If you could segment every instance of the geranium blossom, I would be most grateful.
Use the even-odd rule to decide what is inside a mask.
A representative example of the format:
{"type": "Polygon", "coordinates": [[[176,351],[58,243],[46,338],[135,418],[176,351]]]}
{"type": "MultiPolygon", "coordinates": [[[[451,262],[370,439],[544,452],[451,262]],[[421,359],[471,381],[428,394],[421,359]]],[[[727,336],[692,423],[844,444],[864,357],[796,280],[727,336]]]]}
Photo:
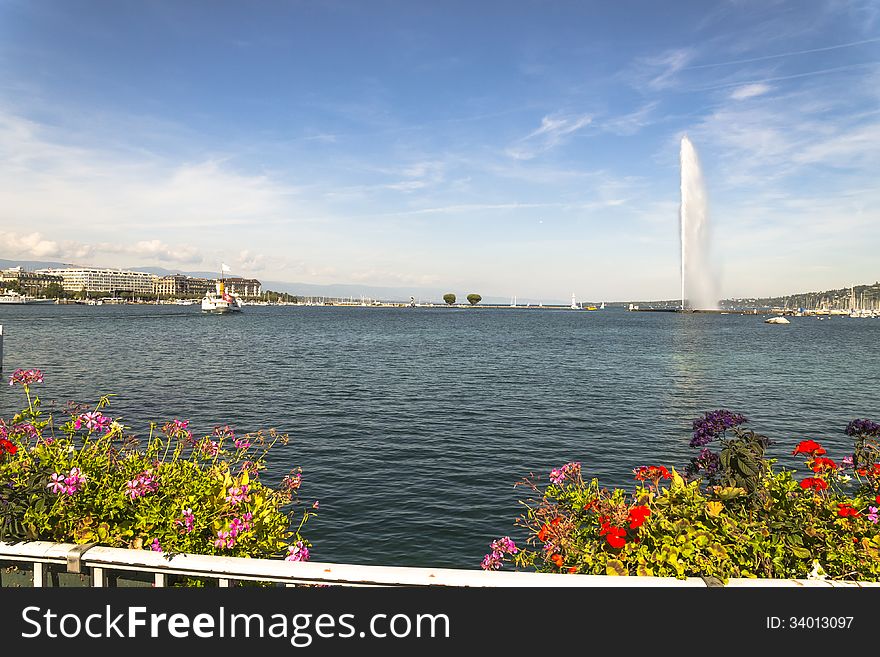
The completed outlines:
{"type": "Polygon", "coordinates": [[[248,493],[249,486],[246,484],[241,485],[243,486],[230,488],[225,500],[233,506],[237,506],[239,504],[250,500],[248,493]]]}
{"type": "Polygon", "coordinates": [[[99,412],[91,412],[74,417],[74,427],[78,430],[84,426],[89,432],[107,430],[112,422],[111,418],[105,416],[99,412]]]}
{"type": "Polygon", "coordinates": [[[832,471],[838,468],[837,464],[832,459],[824,457],[814,457],[809,463],[812,470],[817,473],[824,471],[832,471]]]}
{"type": "Polygon", "coordinates": [[[43,383],[43,375],[41,371],[37,369],[16,369],[10,377],[8,385],[13,386],[17,384],[24,386],[28,386],[37,383],[43,383]]]}
{"type": "Polygon", "coordinates": [[[133,479],[125,483],[125,487],[124,494],[132,500],[154,492],[158,490],[159,482],[157,478],[152,475],[149,471],[144,471],[133,479]]]}
{"type": "Polygon", "coordinates": [[[18,449],[18,447],[10,441],[4,437],[0,439],[0,458],[6,453],[11,455],[15,455],[18,449]]]}
{"type": "Polygon", "coordinates": [[[643,506],[636,506],[629,511],[628,517],[631,529],[636,529],[642,525],[651,512],[647,506],[641,505],[643,506]]]}
{"type": "Polygon", "coordinates": [[[666,479],[670,479],[671,475],[666,467],[662,466],[641,466],[633,470],[636,480],[643,481],[649,480],[657,483],[661,478],[666,479]]]}
{"type": "Polygon", "coordinates": [[[580,474],[581,470],[581,462],[570,462],[559,468],[555,468],[551,470],[549,477],[551,483],[558,485],[562,484],[567,477],[573,478],[580,474]]]}
{"type": "Polygon", "coordinates": [[[189,507],[183,510],[181,518],[175,520],[175,524],[182,526],[184,532],[189,533],[193,531],[195,519],[193,512],[189,507]]]}
{"type": "Polygon", "coordinates": [[[860,515],[858,511],[850,505],[840,505],[838,509],[838,515],[845,518],[848,517],[857,517],[860,515]]]}
{"type": "Polygon", "coordinates": [[[306,547],[302,541],[298,541],[289,547],[288,554],[285,558],[286,561],[301,562],[308,561],[310,555],[308,547],[306,547]]]}
{"type": "Polygon", "coordinates": [[[824,490],[828,488],[828,483],[824,480],[819,478],[809,477],[800,482],[800,487],[805,490],[810,489],[817,491],[824,490]]]}
{"type": "Polygon", "coordinates": [[[800,442],[792,453],[793,455],[806,454],[815,457],[823,455],[827,452],[820,444],[815,441],[810,439],[811,440],[805,440],[800,442]]]}

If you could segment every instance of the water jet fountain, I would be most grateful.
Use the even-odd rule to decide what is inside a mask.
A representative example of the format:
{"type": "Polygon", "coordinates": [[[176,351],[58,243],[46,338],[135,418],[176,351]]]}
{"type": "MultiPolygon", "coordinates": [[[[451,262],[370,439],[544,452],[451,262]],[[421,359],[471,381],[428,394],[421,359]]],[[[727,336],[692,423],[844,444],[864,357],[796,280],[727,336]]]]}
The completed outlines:
{"type": "Polygon", "coordinates": [[[698,156],[690,140],[685,136],[681,139],[680,162],[681,190],[680,224],[681,238],[681,310],[715,310],[718,306],[718,296],[708,250],[708,223],[707,198],[698,156]]]}

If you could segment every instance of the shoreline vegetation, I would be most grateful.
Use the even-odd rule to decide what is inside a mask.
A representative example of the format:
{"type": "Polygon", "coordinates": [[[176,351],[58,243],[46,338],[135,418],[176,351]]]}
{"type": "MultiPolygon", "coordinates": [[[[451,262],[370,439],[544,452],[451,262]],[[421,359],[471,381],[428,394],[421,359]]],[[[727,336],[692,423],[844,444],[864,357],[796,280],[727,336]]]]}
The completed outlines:
{"type": "MultiPolygon", "coordinates": [[[[747,428],[745,416],[721,408],[694,420],[690,444],[697,452],[681,472],[665,465],[645,465],[634,468],[635,490],[601,488],[597,479],[588,479],[580,462],[567,463],[540,479],[532,475],[517,484],[528,493],[516,524],[525,538],[501,537],[493,542],[480,567],[497,571],[509,562],[521,570],[551,573],[631,576],[742,578],[825,579],[880,582],[880,424],[867,419],[852,420],[844,430],[853,440],[853,452],[834,461],[816,439],[799,439],[791,453],[805,458],[807,474],[774,470],[775,460],[765,454],[772,440],[747,428]]],[[[42,371],[18,369],[9,377],[9,385],[21,387],[28,405],[11,419],[0,419],[0,541],[54,541],[157,551],[169,556],[183,553],[308,561],[313,546],[302,534],[306,522],[318,512],[318,501],[309,504],[298,497],[304,479],[300,467],[289,472],[274,489],[259,479],[271,448],[289,438],[272,430],[238,436],[229,425],[217,426],[211,434],[196,438],[184,419],[150,424],[148,437],[139,440],[122,421],[107,414],[111,398],[103,396],[93,407],[69,402],[56,416],[44,414],[34,387],[43,382],[42,371]]]]}

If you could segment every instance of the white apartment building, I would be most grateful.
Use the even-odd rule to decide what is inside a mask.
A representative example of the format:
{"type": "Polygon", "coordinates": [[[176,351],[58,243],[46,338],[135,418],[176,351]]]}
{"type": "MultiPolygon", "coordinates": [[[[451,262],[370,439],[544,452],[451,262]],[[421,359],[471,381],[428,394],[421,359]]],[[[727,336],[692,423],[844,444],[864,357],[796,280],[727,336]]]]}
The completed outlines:
{"type": "Polygon", "coordinates": [[[54,269],[40,269],[38,273],[60,275],[63,279],[63,286],[66,292],[78,293],[84,290],[88,292],[104,292],[114,295],[123,292],[129,292],[137,296],[152,296],[154,292],[154,282],[158,277],[151,273],[99,268],[76,268],[54,269]]]}

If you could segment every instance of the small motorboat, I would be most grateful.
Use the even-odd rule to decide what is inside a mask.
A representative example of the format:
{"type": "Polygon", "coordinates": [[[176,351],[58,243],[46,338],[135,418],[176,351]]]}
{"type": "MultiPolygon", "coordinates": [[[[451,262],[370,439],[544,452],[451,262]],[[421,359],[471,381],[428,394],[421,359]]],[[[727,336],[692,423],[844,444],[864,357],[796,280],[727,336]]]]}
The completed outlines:
{"type": "Polygon", "coordinates": [[[784,317],[780,316],[769,318],[764,320],[765,323],[772,324],[790,324],[790,321],[784,317]]]}

